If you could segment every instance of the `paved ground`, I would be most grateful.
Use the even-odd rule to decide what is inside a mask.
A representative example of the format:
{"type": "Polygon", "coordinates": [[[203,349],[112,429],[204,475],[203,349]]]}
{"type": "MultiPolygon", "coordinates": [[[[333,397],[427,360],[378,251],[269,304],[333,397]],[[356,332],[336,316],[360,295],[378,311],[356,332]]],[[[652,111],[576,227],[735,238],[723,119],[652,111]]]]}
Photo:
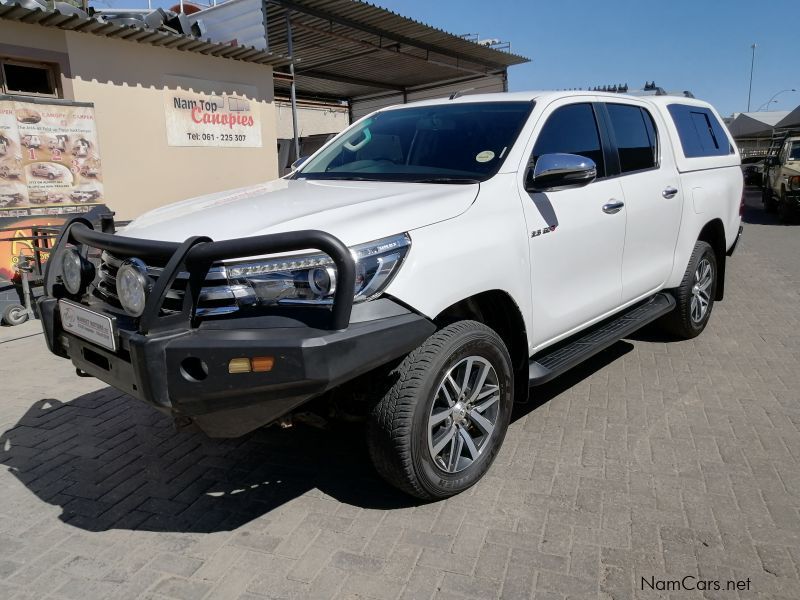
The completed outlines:
{"type": "Polygon", "coordinates": [[[617,344],[594,361],[537,393],[536,402],[517,414],[500,457],[486,478],[468,493],[444,502],[418,506],[384,485],[370,470],[360,436],[299,427],[284,431],[272,428],[233,442],[210,441],[197,434],[174,433],[167,418],[91,379],[76,379],[68,363],[49,356],[35,326],[0,330],[0,503],[0,598],[243,598],[548,598],[694,598],[702,592],[653,592],[641,578],[664,590],[667,580],[720,580],[723,591],[707,593],[708,598],[799,598],[800,587],[800,227],[782,227],[756,209],[749,210],[744,240],[729,267],[728,298],[716,307],[708,330],[695,342],[668,342],[651,332],[617,344]],[[740,580],[750,591],[724,591],[728,580],[740,580]]]}

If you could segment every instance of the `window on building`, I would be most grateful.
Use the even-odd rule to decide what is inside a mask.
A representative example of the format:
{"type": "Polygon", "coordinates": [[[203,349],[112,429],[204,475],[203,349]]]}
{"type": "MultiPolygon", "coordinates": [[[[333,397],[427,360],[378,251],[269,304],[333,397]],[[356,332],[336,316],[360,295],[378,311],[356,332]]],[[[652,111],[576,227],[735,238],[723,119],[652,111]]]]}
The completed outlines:
{"type": "Polygon", "coordinates": [[[670,104],[668,109],[676,126],[680,138],[684,156],[688,158],[729,155],[734,152],[723,127],[719,121],[711,111],[702,107],[680,104],[670,104]]]}
{"type": "Polygon", "coordinates": [[[593,108],[588,102],[564,106],[555,110],[550,116],[538,136],[532,155],[534,161],[541,155],[553,153],[565,153],[578,155],[586,157],[594,161],[597,167],[598,178],[605,175],[602,147],[593,108]]]}
{"type": "Polygon", "coordinates": [[[610,103],[606,105],[618,151],[621,172],[626,173],[654,168],[657,164],[657,147],[654,127],[651,115],[646,111],[636,106],[610,103]]]}
{"type": "Polygon", "coordinates": [[[58,95],[55,70],[53,66],[39,63],[31,63],[4,59],[0,59],[0,92],[7,94],[19,95],[54,96],[58,95]]]}

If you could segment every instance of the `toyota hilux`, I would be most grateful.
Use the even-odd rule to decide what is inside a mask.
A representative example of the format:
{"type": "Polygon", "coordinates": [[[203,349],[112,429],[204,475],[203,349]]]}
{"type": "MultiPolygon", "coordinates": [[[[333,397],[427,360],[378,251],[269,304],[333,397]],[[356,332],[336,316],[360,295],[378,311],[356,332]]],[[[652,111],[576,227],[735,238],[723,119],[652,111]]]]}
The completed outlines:
{"type": "Polygon", "coordinates": [[[386,108],[355,122],[282,179],[180,202],[146,213],[116,233],[77,217],[66,225],[50,259],[44,297],[38,302],[49,350],[72,361],[81,374],[94,376],[215,437],[237,436],[286,417],[309,402],[347,400],[364,414],[369,451],[379,474],[407,493],[426,499],[445,497],[467,489],[487,472],[503,441],[515,402],[524,402],[541,385],[654,320],[680,339],[701,334],[724,291],[726,263],[740,236],[743,184],[738,150],[716,111],[705,102],[681,97],[641,97],[590,92],[532,92],[466,96],[386,108]]]}

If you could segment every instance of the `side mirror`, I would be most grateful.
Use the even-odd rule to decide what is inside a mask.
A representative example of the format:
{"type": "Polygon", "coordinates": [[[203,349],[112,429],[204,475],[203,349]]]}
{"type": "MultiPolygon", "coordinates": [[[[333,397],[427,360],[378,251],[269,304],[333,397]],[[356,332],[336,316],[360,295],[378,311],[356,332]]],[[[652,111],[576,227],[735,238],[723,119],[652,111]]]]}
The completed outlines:
{"type": "Polygon", "coordinates": [[[303,164],[307,161],[309,157],[305,156],[306,157],[301,157],[295,161],[291,164],[291,170],[294,171],[298,169],[303,164]]]}
{"type": "Polygon", "coordinates": [[[541,155],[526,175],[525,189],[530,192],[543,192],[583,186],[588,184],[595,180],[597,176],[596,164],[591,159],[579,155],[559,153],[541,155]]]}

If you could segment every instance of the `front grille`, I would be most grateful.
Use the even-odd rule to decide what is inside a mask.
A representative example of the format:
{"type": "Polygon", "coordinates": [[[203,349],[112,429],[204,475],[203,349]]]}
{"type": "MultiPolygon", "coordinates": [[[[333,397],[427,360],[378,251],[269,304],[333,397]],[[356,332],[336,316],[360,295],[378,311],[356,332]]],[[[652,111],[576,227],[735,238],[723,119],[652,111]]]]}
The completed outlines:
{"type": "MultiPolygon", "coordinates": [[[[215,264],[209,271],[200,294],[196,314],[200,316],[209,316],[234,312],[238,310],[237,297],[247,292],[239,286],[229,286],[225,266],[215,264]]],[[[94,296],[102,300],[110,306],[122,310],[118,297],[116,286],[116,275],[124,260],[103,251],[96,281],[92,292],[94,296]]],[[[181,272],[176,277],[171,288],[167,293],[161,309],[163,314],[173,314],[181,311],[186,286],[189,276],[187,272],[181,272]]],[[[163,271],[163,266],[147,265],[147,273],[155,282],[163,271]]]]}

